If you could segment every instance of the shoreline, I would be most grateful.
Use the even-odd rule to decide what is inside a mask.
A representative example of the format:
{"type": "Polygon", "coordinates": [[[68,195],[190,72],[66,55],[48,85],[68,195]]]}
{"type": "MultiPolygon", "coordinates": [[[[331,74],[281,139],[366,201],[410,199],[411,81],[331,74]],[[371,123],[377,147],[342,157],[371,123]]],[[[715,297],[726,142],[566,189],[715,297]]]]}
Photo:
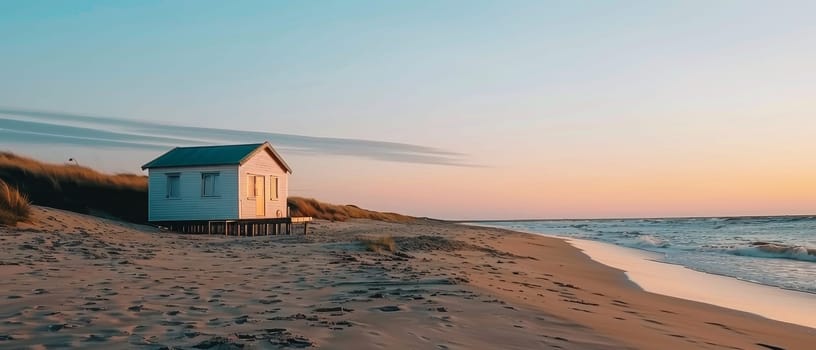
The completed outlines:
{"type": "MultiPolygon", "coordinates": [[[[621,246],[610,243],[521,230],[509,230],[516,232],[563,240],[583,252],[591,259],[602,264],[622,271],[631,282],[644,291],[721,307],[752,314],[774,320],[812,328],[816,331],[816,320],[807,306],[816,306],[816,294],[793,290],[739,279],[734,277],[695,270],[681,265],[658,261],[660,254],[644,250],[621,246]],[[694,286],[708,285],[707,291],[699,291],[694,286]]],[[[499,227],[474,224],[472,226],[498,228],[499,227]]]]}
{"type": "Polygon", "coordinates": [[[624,270],[627,277],[645,291],[688,300],[695,301],[750,313],[771,319],[816,329],[816,321],[809,306],[816,306],[816,295],[742,280],[733,277],[708,273],[690,269],[684,266],[647,259],[646,254],[638,256],[636,249],[624,247],[602,242],[568,238],[567,242],[586,253],[590,258],[605,265],[624,270]],[[705,284],[707,290],[699,291],[694,288],[705,284]],[[666,282],[667,275],[671,281],[666,282]]]}
{"type": "MultiPolygon", "coordinates": [[[[816,328],[776,320],[748,312],[699,301],[651,292],[637,284],[624,269],[594,259],[587,250],[577,247],[565,238],[502,228],[473,225],[461,225],[467,227],[496,230],[501,238],[491,242],[493,247],[522,256],[537,256],[539,260],[525,262],[525,278],[500,285],[501,279],[490,279],[473,283],[490,289],[503,297],[529,304],[539,309],[551,311],[556,310],[558,315],[591,327],[595,331],[634,347],[650,349],[659,343],[661,348],[689,349],[730,347],[741,348],[777,348],[790,349],[809,348],[816,339],[816,328]],[[532,279],[550,279],[555,286],[568,288],[548,288],[535,282],[527,289],[514,290],[513,284],[525,285],[532,279]],[[559,305],[539,290],[557,293],[557,297],[568,305],[559,305]],[[533,293],[542,298],[528,298],[533,293]],[[539,277],[535,277],[534,271],[538,272],[539,277]]],[[[680,267],[652,261],[653,264],[680,267]]],[[[722,276],[708,275],[713,278],[728,279],[722,276]]],[[[686,269],[694,274],[707,274],[686,269]]],[[[762,288],[775,288],[757,285],[762,288]]]]}

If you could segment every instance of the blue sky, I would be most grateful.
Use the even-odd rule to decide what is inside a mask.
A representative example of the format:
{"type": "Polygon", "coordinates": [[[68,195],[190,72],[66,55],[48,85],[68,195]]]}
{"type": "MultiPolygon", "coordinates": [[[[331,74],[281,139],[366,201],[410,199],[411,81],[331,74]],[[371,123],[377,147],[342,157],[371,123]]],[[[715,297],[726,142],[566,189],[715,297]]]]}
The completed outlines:
{"type": "MultiPolygon", "coordinates": [[[[804,198],[816,190],[799,179],[816,172],[806,150],[814,149],[813,91],[816,87],[815,2],[710,1],[432,1],[217,2],[213,1],[0,1],[0,107],[13,110],[42,111],[173,125],[404,144],[454,154],[455,162],[479,167],[402,162],[368,157],[361,153],[316,152],[287,156],[295,169],[294,192],[334,201],[437,217],[563,217],[801,213],[816,211],[816,202],[804,198]],[[326,177],[326,171],[338,168],[358,169],[356,174],[326,177]],[[710,183],[712,179],[738,179],[737,185],[710,183]],[[798,186],[775,190],[771,184],[782,182],[798,186]]],[[[133,171],[156,151],[122,151],[73,145],[61,148],[96,167],[111,171],[133,171]]],[[[65,157],[47,146],[56,140],[43,138],[23,143],[6,138],[0,147],[56,162],[65,157]]],[[[77,122],[63,119],[50,122],[78,127],[77,122]]],[[[4,116],[19,126],[24,116],[4,116]]],[[[104,132],[109,123],[92,126],[104,132]]],[[[28,132],[42,127],[28,123],[28,132]]]]}

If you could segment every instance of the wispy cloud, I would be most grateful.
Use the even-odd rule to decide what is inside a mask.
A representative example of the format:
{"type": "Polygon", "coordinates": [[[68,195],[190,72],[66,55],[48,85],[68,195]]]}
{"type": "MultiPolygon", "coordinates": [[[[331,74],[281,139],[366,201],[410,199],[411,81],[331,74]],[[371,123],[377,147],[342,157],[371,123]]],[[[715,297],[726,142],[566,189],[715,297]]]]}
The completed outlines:
{"type": "Polygon", "coordinates": [[[475,166],[466,162],[467,155],[431,147],[411,144],[359,139],[317,137],[298,135],[172,125],[118,118],[0,107],[0,135],[3,140],[16,143],[61,144],[87,146],[122,147],[161,150],[176,146],[233,143],[247,143],[269,141],[278,148],[303,154],[351,156],[383,161],[454,166],[475,166]]]}

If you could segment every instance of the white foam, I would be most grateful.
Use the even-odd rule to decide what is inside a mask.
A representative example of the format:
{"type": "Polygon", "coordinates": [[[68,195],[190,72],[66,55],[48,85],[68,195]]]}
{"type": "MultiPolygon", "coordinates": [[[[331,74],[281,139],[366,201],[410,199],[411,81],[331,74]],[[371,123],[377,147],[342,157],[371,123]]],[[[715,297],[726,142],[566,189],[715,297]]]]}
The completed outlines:
{"type": "Polygon", "coordinates": [[[645,235],[641,236],[638,236],[636,243],[637,246],[644,247],[666,247],[667,245],[665,242],[658,238],[650,235],[645,235]]]}
{"type": "Polygon", "coordinates": [[[577,248],[583,251],[595,261],[625,271],[628,278],[646,291],[679,298],[701,302],[755,314],[771,319],[816,328],[816,295],[808,293],[787,290],[743,281],[733,278],[694,271],[682,266],[653,261],[661,256],[658,254],[596,241],[568,238],[548,235],[543,235],[565,240],[577,248]]]}
{"type": "Polygon", "coordinates": [[[812,249],[802,246],[789,246],[773,244],[766,244],[762,245],[756,245],[748,247],[735,248],[727,251],[728,253],[736,255],[770,258],[780,258],[812,262],[816,262],[816,249],[812,249]]]}

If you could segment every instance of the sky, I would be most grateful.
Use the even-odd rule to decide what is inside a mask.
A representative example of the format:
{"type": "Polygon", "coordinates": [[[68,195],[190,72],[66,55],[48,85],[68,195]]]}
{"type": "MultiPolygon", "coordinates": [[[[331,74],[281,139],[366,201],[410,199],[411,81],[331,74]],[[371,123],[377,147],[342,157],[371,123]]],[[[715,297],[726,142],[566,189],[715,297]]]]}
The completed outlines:
{"type": "Polygon", "coordinates": [[[290,193],[380,210],[447,219],[569,218],[816,214],[816,20],[816,1],[334,1],[0,1],[0,149],[52,162],[64,162],[69,158],[108,172],[142,172],[138,167],[176,145],[271,142],[293,168],[290,193]]]}

